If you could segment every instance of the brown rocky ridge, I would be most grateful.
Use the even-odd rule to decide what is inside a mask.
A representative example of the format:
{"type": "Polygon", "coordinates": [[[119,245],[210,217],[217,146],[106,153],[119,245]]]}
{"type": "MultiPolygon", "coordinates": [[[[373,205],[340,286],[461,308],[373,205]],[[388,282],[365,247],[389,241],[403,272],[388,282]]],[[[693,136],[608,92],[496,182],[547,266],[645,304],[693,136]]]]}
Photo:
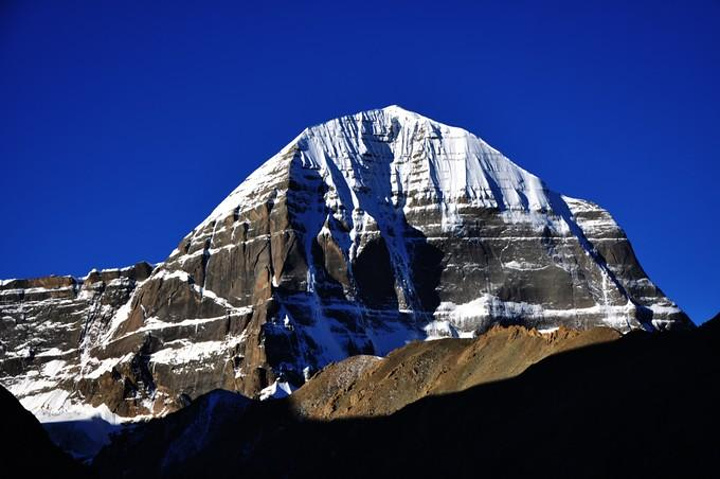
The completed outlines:
{"type": "Polygon", "coordinates": [[[360,355],[327,366],[291,396],[290,400],[296,410],[304,417],[325,420],[352,417],[363,417],[388,415],[426,396],[462,391],[471,387],[516,376],[532,365],[550,355],[598,343],[616,340],[622,336],[610,327],[579,331],[562,327],[551,333],[544,334],[518,326],[503,327],[496,326],[474,339],[442,339],[425,342],[414,342],[392,352],[385,358],[360,355]]]}

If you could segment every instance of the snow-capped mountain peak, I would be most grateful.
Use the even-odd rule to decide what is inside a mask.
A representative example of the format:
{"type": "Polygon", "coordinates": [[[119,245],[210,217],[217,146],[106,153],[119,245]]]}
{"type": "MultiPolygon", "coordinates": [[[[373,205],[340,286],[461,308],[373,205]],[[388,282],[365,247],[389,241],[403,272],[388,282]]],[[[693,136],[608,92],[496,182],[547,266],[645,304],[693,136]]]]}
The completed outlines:
{"type": "Polygon", "coordinates": [[[93,273],[83,280],[64,278],[0,282],[0,315],[5,323],[24,324],[6,333],[0,380],[30,408],[51,413],[73,404],[106,405],[113,413],[125,416],[163,414],[212,389],[222,388],[262,397],[293,390],[323,366],[356,354],[384,355],[409,341],[447,337],[471,337],[496,324],[517,324],[547,330],[561,326],[581,330],[604,325],[618,330],[690,327],[689,319],[652,283],[641,268],[626,237],[607,211],[588,201],[562,196],[468,131],[442,124],[394,105],[342,117],[308,128],[250,175],[195,228],[185,236],[164,263],[149,272],[149,267],[93,273]]]}
{"type": "Polygon", "coordinates": [[[481,208],[496,208],[500,210],[545,211],[552,209],[546,188],[541,180],[518,166],[482,140],[464,129],[446,125],[393,105],[380,109],[367,111],[342,117],[308,128],[252,174],[217,207],[200,226],[225,215],[237,208],[245,208],[248,201],[258,203],[265,199],[249,194],[261,190],[279,174],[289,174],[292,163],[299,162],[304,169],[319,170],[337,192],[347,192],[343,206],[348,212],[359,207],[358,191],[370,191],[373,201],[387,202],[393,206],[412,210],[414,204],[435,202],[443,207],[446,225],[455,220],[452,215],[458,202],[481,208]]]}

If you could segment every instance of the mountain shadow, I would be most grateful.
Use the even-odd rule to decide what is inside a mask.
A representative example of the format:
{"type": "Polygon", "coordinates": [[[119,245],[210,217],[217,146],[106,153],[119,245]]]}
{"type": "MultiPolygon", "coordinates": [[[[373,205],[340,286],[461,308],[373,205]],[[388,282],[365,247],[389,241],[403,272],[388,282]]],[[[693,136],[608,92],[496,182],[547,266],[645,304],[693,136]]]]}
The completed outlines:
{"type": "Polygon", "coordinates": [[[387,417],[324,421],[303,420],[293,410],[288,400],[248,404],[237,395],[210,409],[206,398],[177,413],[141,426],[120,436],[95,459],[94,470],[104,477],[476,477],[707,477],[716,476],[720,394],[720,328],[717,319],[696,330],[659,334],[633,332],[616,341],[574,350],[545,359],[514,379],[478,386],[459,393],[424,398],[387,417]],[[177,440],[201,423],[213,424],[190,449],[177,440]]]}
{"type": "Polygon", "coordinates": [[[29,411],[25,410],[18,400],[8,391],[0,385],[0,403],[2,430],[2,445],[0,449],[0,476],[5,477],[41,478],[50,477],[85,478],[96,477],[86,467],[75,461],[52,443],[46,432],[38,421],[29,411]]]}

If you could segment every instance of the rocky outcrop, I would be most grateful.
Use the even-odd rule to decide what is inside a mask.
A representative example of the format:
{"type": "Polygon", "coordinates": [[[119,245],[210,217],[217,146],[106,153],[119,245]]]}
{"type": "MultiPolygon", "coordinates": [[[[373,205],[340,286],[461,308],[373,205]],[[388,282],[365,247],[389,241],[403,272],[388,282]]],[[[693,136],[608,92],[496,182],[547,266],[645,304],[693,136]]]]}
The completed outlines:
{"type": "Polygon", "coordinates": [[[98,271],[93,269],[86,277],[78,279],[68,276],[55,276],[26,280],[4,280],[0,286],[0,382],[23,401],[24,406],[40,416],[57,412],[71,395],[82,394],[82,384],[93,381],[86,364],[89,358],[86,352],[90,345],[97,343],[99,333],[107,328],[118,310],[127,303],[136,287],[149,277],[153,268],[146,262],[127,268],[98,271]]]}
{"type": "MultiPolygon", "coordinates": [[[[561,327],[580,330],[603,326],[625,332],[636,329],[660,330],[691,327],[693,323],[645,276],[625,235],[607,212],[590,202],[561,196],[468,131],[441,124],[395,106],[347,116],[307,129],[252,174],[179,244],[164,263],[130,293],[128,301],[103,320],[85,318],[70,344],[83,351],[69,390],[77,400],[97,406],[104,403],[119,415],[163,414],[214,388],[230,389],[252,397],[287,393],[328,364],[358,354],[382,356],[414,339],[473,337],[498,324],[544,329],[561,327]]],[[[7,372],[4,383],[13,383],[22,371],[7,372]]]]}

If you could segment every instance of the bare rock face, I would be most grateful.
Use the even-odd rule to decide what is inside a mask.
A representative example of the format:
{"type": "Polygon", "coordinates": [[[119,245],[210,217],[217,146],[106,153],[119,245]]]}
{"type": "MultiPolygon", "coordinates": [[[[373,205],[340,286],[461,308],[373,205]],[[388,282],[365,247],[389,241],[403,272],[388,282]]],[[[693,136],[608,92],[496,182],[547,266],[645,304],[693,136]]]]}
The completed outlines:
{"type": "MultiPolygon", "coordinates": [[[[589,202],[562,196],[470,133],[392,106],[341,118],[307,129],[253,173],[181,242],[160,267],[128,293],[127,303],[98,317],[80,312],[66,344],[78,350],[72,361],[71,399],[97,406],[104,404],[120,415],[159,414],[179,408],[197,396],[216,388],[235,390],[253,398],[287,394],[327,364],[355,355],[383,355],[413,340],[442,337],[473,337],[499,323],[544,329],[562,327],[579,331],[603,325],[623,332],[638,328],[657,330],[692,327],[691,321],[646,278],[624,233],[605,210],[589,202]]],[[[26,366],[2,367],[7,386],[27,375],[26,366]]],[[[7,295],[8,308],[23,304],[23,297],[7,295]]]]}
{"type": "MultiPolygon", "coordinates": [[[[93,380],[88,367],[86,350],[99,339],[99,333],[108,326],[119,309],[128,302],[135,288],[149,277],[153,268],[146,262],[128,268],[90,272],[85,278],[79,279],[67,276],[55,276],[26,280],[5,280],[0,285],[0,382],[22,401],[24,406],[40,416],[57,412],[72,394],[76,396],[78,387],[93,380]]],[[[127,377],[128,384],[133,377],[127,377]]]]}

